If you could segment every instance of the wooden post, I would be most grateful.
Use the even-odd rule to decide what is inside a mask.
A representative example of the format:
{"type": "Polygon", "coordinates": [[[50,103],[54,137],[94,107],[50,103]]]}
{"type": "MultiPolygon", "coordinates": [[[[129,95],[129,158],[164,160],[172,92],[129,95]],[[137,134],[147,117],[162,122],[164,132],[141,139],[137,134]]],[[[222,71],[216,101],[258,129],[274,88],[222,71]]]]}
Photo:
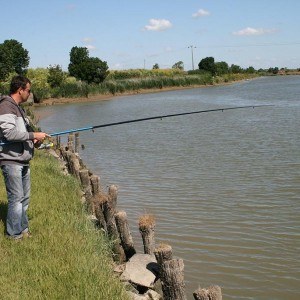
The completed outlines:
{"type": "Polygon", "coordinates": [[[136,251],[134,247],[132,236],[129,229],[129,226],[126,212],[122,211],[116,213],[115,218],[117,227],[123,248],[126,256],[126,260],[128,261],[136,252],[136,251]]]}
{"type": "Polygon", "coordinates": [[[72,133],[68,135],[68,141],[67,146],[69,151],[74,152],[74,133],[73,135],[72,133]]]}
{"type": "Polygon", "coordinates": [[[118,193],[118,189],[116,185],[110,185],[108,189],[108,194],[112,202],[113,208],[115,210],[116,210],[117,200],[118,193]]]}
{"type": "Polygon", "coordinates": [[[71,175],[72,173],[72,169],[71,156],[72,152],[67,150],[64,150],[62,153],[67,165],[68,171],[71,175]]]}
{"type": "Polygon", "coordinates": [[[56,149],[59,149],[61,146],[61,140],[60,136],[56,136],[56,149]]]}
{"type": "Polygon", "coordinates": [[[69,162],[70,166],[70,170],[73,175],[78,179],[80,179],[79,173],[80,167],[80,163],[78,158],[76,154],[75,153],[71,153],[70,158],[69,156],[70,160],[69,162]]]}
{"type": "Polygon", "coordinates": [[[104,207],[103,209],[104,203],[108,201],[108,196],[103,193],[98,193],[98,194],[93,196],[94,202],[93,200],[94,205],[95,215],[99,222],[99,226],[107,233],[107,225],[105,220],[104,211],[103,213],[104,207]]]}
{"type": "Polygon", "coordinates": [[[186,300],[185,290],[184,277],[183,271],[184,267],[183,260],[181,259],[173,259],[172,247],[166,244],[161,244],[154,251],[155,256],[160,269],[160,276],[164,300],[186,300]]]}
{"type": "Polygon", "coordinates": [[[161,276],[163,295],[163,300],[186,300],[184,278],[183,270],[184,268],[183,259],[170,259],[172,260],[167,260],[162,263],[161,270],[161,276]]]}
{"type": "Polygon", "coordinates": [[[120,262],[124,262],[126,259],[125,253],[120,243],[120,241],[117,230],[115,218],[117,199],[117,188],[115,185],[111,185],[109,188],[108,192],[108,196],[106,200],[103,204],[103,212],[105,219],[107,227],[107,231],[109,236],[114,243],[113,249],[116,255],[115,261],[116,260],[120,262]]]}
{"type": "Polygon", "coordinates": [[[100,177],[96,175],[92,175],[90,178],[92,188],[92,192],[94,196],[101,192],[100,177]]]}
{"type": "Polygon", "coordinates": [[[222,300],[222,294],[221,289],[220,287],[216,285],[212,285],[207,289],[202,289],[200,288],[194,291],[193,295],[195,300],[222,300]]]}
{"type": "Polygon", "coordinates": [[[93,198],[92,190],[90,182],[89,170],[85,169],[83,169],[79,171],[79,175],[81,182],[86,201],[86,206],[88,213],[93,214],[95,214],[95,210],[93,198]]]}
{"type": "Polygon", "coordinates": [[[59,148],[60,156],[65,162],[67,162],[67,158],[66,151],[64,147],[61,147],[59,148]]]}
{"type": "Polygon", "coordinates": [[[80,178],[82,186],[84,190],[84,191],[89,188],[91,188],[90,182],[89,171],[87,169],[83,169],[79,171],[80,178]]]}
{"type": "Polygon", "coordinates": [[[161,266],[164,261],[171,260],[173,257],[172,248],[170,245],[166,244],[161,244],[156,248],[155,248],[154,252],[158,265],[161,266]]]}
{"type": "Polygon", "coordinates": [[[152,255],[154,251],[155,247],[154,231],[155,227],[155,220],[154,216],[150,215],[145,215],[139,218],[139,230],[142,236],[144,248],[144,253],[152,255]]]}
{"type": "Polygon", "coordinates": [[[117,229],[115,221],[116,206],[117,198],[117,190],[115,185],[109,187],[109,189],[108,196],[106,200],[103,204],[103,211],[106,223],[109,236],[115,239],[118,235],[117,229]]]}
{"type": "Polygon", "coordinates": [[[77,131],[75,134],[75,152],[78,153],[79,147],[79,134],[77,131]]]}

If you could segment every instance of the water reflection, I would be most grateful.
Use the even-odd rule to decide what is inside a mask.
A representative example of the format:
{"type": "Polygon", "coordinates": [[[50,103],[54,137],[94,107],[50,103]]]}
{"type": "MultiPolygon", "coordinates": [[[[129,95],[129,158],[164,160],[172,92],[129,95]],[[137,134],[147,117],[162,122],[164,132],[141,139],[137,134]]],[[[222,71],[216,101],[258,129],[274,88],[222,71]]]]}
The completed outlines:
{"type": "Polygon", "coordinates": [[[49,132],[164,114],[231,106],[273,104],[277,106],[267,108],[239,110],[186,116],[107,128],[81,134],[81,141],[86,147],[80,154],[93,171],[101,176],[103,186],[114,183],[120,187],[119,207],[126,210],[136,244],[142,249],[140,236],[137,229],[137,218],[145,212],[154,214],[157,219],[157,242],[170,242],[176,256],[183,258],[185,263],[185,277],[190,300],[193,291],[200,285],[218,284],[222,287],[224,299],[298,299],[300,295],[299,257],[300,243],[299,197],[300,193],[299,153],[300,145],[299,135],[300,125],[300,76],[262,78],[229,86],[186,90],[118,98],[110,101],[39,108],[38,112],[52,114],[39,122],[43,129],[49,132]]]}

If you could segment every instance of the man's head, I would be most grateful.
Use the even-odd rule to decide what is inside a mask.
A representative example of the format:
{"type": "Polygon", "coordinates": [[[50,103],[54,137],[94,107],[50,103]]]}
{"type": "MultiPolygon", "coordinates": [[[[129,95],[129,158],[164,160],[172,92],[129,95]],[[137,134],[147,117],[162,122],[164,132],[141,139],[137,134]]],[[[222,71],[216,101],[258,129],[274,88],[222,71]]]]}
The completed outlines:
{"type": "Polygon", "coordinates": [[[10,86],[10,94],[15,101],[19,104],[19,103],[26,102],[30,94],[31,90],[30,91],[31,85],[31,83],[29,79],[23,76],[19,75],[12,78],[10,86]]]}

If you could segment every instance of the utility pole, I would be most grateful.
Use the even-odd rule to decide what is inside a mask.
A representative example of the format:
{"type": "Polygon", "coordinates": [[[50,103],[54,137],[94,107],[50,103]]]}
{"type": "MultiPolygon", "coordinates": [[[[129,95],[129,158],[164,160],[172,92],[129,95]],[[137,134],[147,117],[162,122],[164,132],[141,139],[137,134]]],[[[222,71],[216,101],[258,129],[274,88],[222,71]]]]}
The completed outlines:
{"type": "Polygon", "coordinates": [[[196,47],[192,45],[187,48],[191,48],[192,60],[192,67],[194,71],[194,60],[193,53],[193,49],[196,48],[196,47]]]}

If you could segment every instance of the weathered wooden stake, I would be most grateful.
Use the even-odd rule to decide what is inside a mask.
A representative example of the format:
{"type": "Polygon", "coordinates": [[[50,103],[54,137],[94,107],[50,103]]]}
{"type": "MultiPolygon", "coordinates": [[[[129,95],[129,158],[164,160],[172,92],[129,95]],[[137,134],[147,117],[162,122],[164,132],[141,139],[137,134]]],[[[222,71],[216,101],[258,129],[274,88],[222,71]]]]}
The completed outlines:
{"type": "Polygon", "coordinates": [[[106,200],[103,204],[103,211],[106,223],[109,236],[115,239],[118,235],[117,229],[115,221],[116,206],[117,198],[117,190],[115,185],[109,187],[109,189],[108,196],[106,200]]]}
{"type": "Polygon", "coordinates": [[[89,188],[91,188],[90,182],[89,171],[90,170],[84,169],[83,169],[79,171],[80,178],[82,186],[84,191],[89,188]]]}
{"type": "Polygon", "coordinates": [[[60,136],[56,136],[56,149],[59,149],[61,146],[61,140],[60,136]]]}
{"type": "Polygon", "coordinates": [[[116,225],[115,217],[117,200],[117,188],[114,184],[109,187],[107,201],[106,200],[103,204],[103,212],[105,219],[107,227],[107,231],[109,236],[114,243],[114,249],[113,249],[117,257],[115,258],[120,262],[124,262],[126,259],[125,253],[121,245],[120,239],[118,233],[116,225]]]}
{"type": "Polygon", "coordinates": [[[95,214],[95,210],[93,198],[92,189],[90,182],[89,170],[85,169],[81,169],[83,170],[79,170],[79,175],[81,182],[84,194],[85,194],[86,204],[87,211],[91,214],[95,214]]]}
{"type": "Polygon", "coordinates": [[[214,285],[212,286],[211,286],[206,289],[203,288],[203,289],[200,288],[194,291],[193,295],[195,300],[222,300],[222,294],[220,286],[214,285]]]}
{"type": "Polygon", "coordinates": [[[155,247],[154,228],[155,230],[155,220],[154,216],[150,215],[145,215],[139,218],[139,230],[142,236],[144,248],[144,253],[152,255],[154,251],[155,247]]]}
{"type": "Polygon", "coordinates": [[[184,267],[183,260],[179,259],[173,259],[172,246],[165,244],[161,244],[155,249],[154,253],[160,270],[160,277],[164,299],[165,300],[185,300],[186,298],[185,292],[184,275],[183,271],[184,267]]]}
{"type": "Polygon", "coordinates": [[[70,170],[73,175],[78,179],[80,179],[79,173],[80,167],[80,163],[78,158],[76,154],[75,153],[71,153],[70,158],[69,156],[70,161],[69,159],[70,170]]]}
{"type": "Polygon", "coordinates": [[[67,146],[69,151],[74,152],[74,134],[72,133],[68,135],[68,141],[67,146]]]}
{"type": "Polygon", "coordinates": [[[99,222],[99,226],[107,233],[107,225],[105,220],[104,211],[103,213],[104,207],[103,209],[104,203],[108,201],[108,196],[103,193],[98,193],[98,194],[93,196],[93,200],[95,212],[95,215],[99,222]]]}
{"type": "Polygon", "coordinates": [[[122,211],[116,213],[115,218],[117,227],[123,248],[126,256],[126,260],[128,261],[136,252],[136,251],[134,247],[132,236],[129,229],[129,226],[126,212],[122,211]]]}
{"type": "Polygon", "coordinates": [[[92,188],[92,192],[94,196],[101,192],[100,177],[96,175],[92,175],[90,178],[92,188]]]}
{"type": "Polygon", "coordinates": [[[163,295],[164,300],[186,300],[185,290],[184,275],[183,271],[184,269],[183,259],[170,259],[172,260],[167,260],[162,263],[161,268],[161,276],[163,295]]]}
{"type": "Polygon", "coordinates": [[[166,244],[160,244],[156,249],[155,247],[154,253],[158,264],[159,264],[160,267],[164,261],[171,260],[173,257],[172,248],[170,245],[166,244]]]}
{"type": "Polygon", "coordinates": [[[77,131],[75,134],[75,152],[78,153],[79,147],[80,146],[79,143],[79,134],[77,131]]]}

